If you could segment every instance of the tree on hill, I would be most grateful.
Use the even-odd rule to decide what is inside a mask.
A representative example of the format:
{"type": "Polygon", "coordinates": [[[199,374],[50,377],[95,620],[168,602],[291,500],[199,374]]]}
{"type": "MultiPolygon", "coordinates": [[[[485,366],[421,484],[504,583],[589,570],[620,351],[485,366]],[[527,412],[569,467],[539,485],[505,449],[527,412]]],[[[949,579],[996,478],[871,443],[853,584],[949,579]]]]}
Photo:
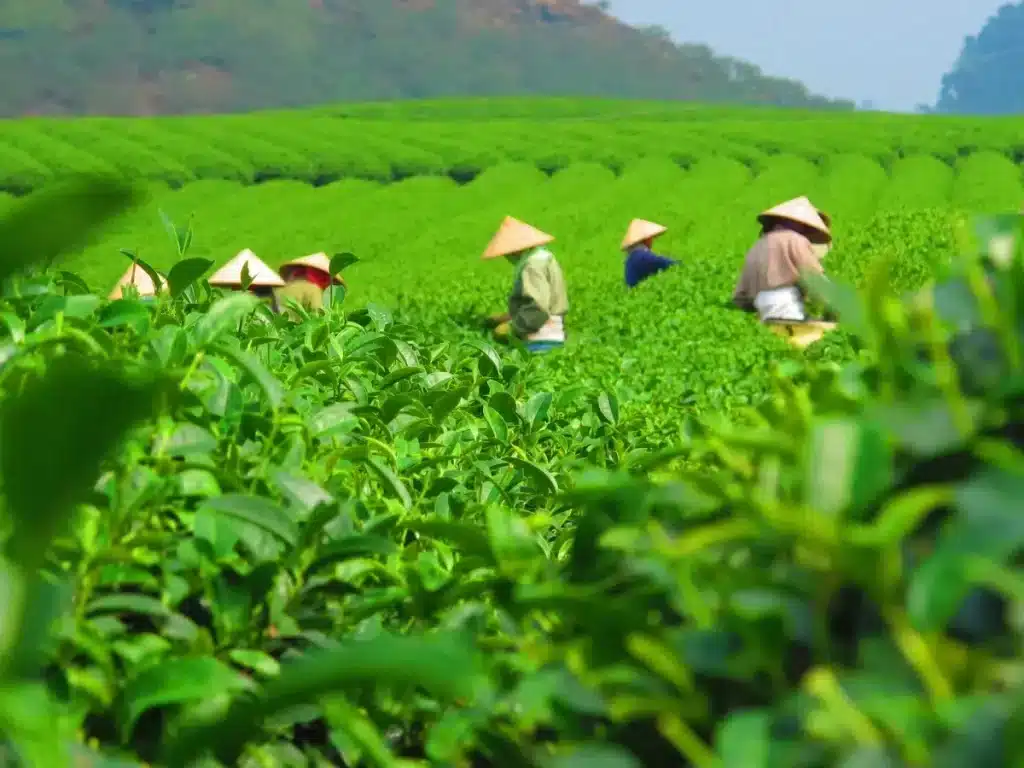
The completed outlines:
{"type": "Polygon", "coordinates": [[[986,23],[979,34],[966,37],[962,50],[952,70],[943,77],[936,111],[945,113],[988,114],[1007,114],[1024,112],[1024,2],[1002,6],[986,23]]]}
{"type": "Polygon", "coordinates": [[[766,76],[747,63],[715,55],[707,46],[675,44],[663,34],[628,27],[599,8],[573,0],[247,0],[203,0],[5,0],[0,26],[0,115],[47,114],[154,114],[282,108],[337,101],[454,96],[555,95],[682,99],[824,108],[852,108],[853,104],[816,97],[798,82],[766,76]]]}

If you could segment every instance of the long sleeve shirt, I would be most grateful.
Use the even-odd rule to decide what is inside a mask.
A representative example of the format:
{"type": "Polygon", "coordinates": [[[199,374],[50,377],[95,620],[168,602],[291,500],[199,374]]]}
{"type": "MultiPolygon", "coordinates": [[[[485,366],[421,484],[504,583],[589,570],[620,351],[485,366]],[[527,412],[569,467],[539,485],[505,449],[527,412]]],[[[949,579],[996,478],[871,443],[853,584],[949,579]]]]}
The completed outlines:
{"type": "Polygon", "coordinates": [[[630,288],[634,287],[645,279],[678,263],[676,260],[671,259],[657,255],[645,246],[639,245],[631,248],[625,262],[625,284],[630,288]]]}
{"type": "Polygon", "coordinates": [[[759,293],[791,286],[800,286],[801,274],[808,273],[823,275],[824,271],[819,256],[811,242],[805,236],[790,229],[779,229],[764,235],[757,240],[747,253],[739,280],[734,291],[733,300],[737,307],[749,310],[754,309],[754,301],[759,293]]]}
{"type": "Polygon", "coordinates": [[[559,264],[551,252],[544,248],[537,248],[524,255],[517,267],[513,287],[508,300],[508,310],[513,328],[519,337],[534,341],[564,341],[563,317],[570,309],[564,277],[559,264]]]}

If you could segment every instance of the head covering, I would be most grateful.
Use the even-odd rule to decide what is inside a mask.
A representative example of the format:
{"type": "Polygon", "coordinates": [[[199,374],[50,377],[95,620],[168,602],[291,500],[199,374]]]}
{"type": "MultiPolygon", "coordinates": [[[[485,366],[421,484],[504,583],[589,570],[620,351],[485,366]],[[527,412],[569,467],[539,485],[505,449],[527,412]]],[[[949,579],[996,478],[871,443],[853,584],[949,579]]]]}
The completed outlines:
{"type": "MultiPolygon", "coordinates": [[[[140,297],[155,296],[157,292],[151,277],[138,263],[133,263],[115,285],[108,297],[113,300],[123,298],[123,288],[132,284],[137,290],[140,297]]],[[[166,278],[158,273],[161,284],[160,288],[161,292],[167,289],[166,278]]]]}
{"type": "Polygon", "coordinates": [[[659,236],[667,231],[667,227],[642,219],[633,219],[630,224],[621,245],[621,249],[627,249],[649,239],[659,236]]]}
{"type": "Polygon", "coordinates": [[[483,259],[492,259],[510,255],[547,244],[553,241],[554,237],[510,216],[506,216],[497,232],[488,245],[482,256],[483,259]]]}
{"type": "MultiPolygon", "coordinates": [[[[330,259],[325,252],[320,252],[291,260],[284,263],[279,267],[279,273],[290,267],[304,267],[320,271],[330,278],[330,259]]],[[[339,274],[333,276],[333,281],[337,284],[345,284],[339,274]]]]}
{"type": "Polygon", "coordinates": [[[252,280],[251,287],[260,288],[285,286],[284,280],[261,260],[250,249],[244,249],[214,273],[208,280],[210,285],[226,287],[240,287],[243,265],[247,263],[250,276],[252,280]]]}
{"type": "Polygon", "coordinates": [[[322,291],[327,290],[331,285],[331,278],[329,274],[321,270],[307,266],[296,266],[283,266],[278,270],[288,285],[298,281],[310,283],[322,291]]]}
{"type": "Polygon", "coordinates": [[[816,209],[817,213],[824,223],[829,230],[831,230],[831,216],[824,211],[820,209],[816,209]]]}
{"type": "Polygon", "coordinates": [[[816,230],[831,239],[831,234],[828,224],[824,221],[819,213],[806,196],[802,196],[782,203],[767,210],[758,215],[758,221],[765,225],[772,220],[783,220],[798,223],[816,230]]]}

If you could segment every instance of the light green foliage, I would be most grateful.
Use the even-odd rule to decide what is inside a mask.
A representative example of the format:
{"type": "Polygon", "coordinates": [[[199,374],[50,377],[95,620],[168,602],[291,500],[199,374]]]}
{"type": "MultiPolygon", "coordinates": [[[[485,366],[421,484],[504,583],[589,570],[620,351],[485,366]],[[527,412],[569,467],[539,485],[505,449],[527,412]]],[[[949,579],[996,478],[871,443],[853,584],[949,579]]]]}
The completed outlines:
{"type": "MultiPolygon", "coordinates": [[[[976,173],[920,152],[899,163],[859,149],[814,157],[753,144],[733,126],[746,158],[712,152],[682,167],[659,151],[611,167],[598,144],[548,178],[531,158],[495,164],[468,184],[429,174],[390,184],[355,178],[313,188],[288,179],[248,187],[227,179],[191,182],[108,224],[103,239],[44,273],[24,272],[2,286],[0,456],[5,502],[0,732],[25,765],[65,764],[70,745],[153,765],[586,766],[676,765],[762,767],[1015,765],[1019,733],[1021,573],[1022,263],[986,277],[978,260],[957,258],[966,200],[1012,200],[1015,179],[1001,171],[983,193],[976,173]],[[806,193],[833,216],[838,244],[825,263],[834,282],[813,287],[839,314],[844,328],[800,354],[726,303],[761,208],[806,193]],[[512,276],[506,265],[479,261],[480,250],[507,212],[553,233],[572,301],[567,348],[540,358],[488,342],[477,320],[500,308],[512,276]],[[301,322],[273,315],[255,297],[212,290],[200,275],[247,246],[272,264],[319,249],[359,257],[344,271],[351,290],[301,322]],[[626,293],[618,244],[633,215],[671,225],[659,248],[683,263],[626,293]],[[168,275],[172,291],[155,302],[100,299],[128,264],[119,247],[168,275]],[[939,275],[933,305],[898,301],[939,275]]],[[[45,260],[84,233],[80,215],[53,216],[67,235],[17,229],[21,252],[45,260]]],[[[978,229],[988,238],[1014,232],[1006,216],[978,229]]]]}

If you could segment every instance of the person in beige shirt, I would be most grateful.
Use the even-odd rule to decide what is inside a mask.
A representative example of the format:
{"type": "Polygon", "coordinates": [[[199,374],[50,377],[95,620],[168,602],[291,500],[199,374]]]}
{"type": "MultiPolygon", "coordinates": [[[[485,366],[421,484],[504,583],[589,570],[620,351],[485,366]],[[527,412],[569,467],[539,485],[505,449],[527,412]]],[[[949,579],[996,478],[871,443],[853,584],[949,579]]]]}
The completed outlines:
{"type": "Polygon", "coordinates": [[[554,256],[545,246],[555,239],[551,236],[512,217],[507,217],[483,254],[484,259],[505,258],[515,265],[515,276],[509,297],[507,312],[489,318],[489,324],[495,326],[495,335],[500,338],[514,334],[525,342],[529,351],[540,353],[563,346],[565,341],[564,316],[568,313],[569,304],[565,281],[561,268],[554,256]]]}
{"type": "Polygon", "coordinates": [[[747,253],[741,273],[733,294],[733,304],[747,311],[756,311],[762,321],[806,321],[805,296],[800,280],[805,273],[824,275],[822,261],[831,246],[832,239],[829,216],[816,209],[806,197],[799,197],[780,204],[760,214],[758,218],[763,227],[761,235],[747,253]]]}

